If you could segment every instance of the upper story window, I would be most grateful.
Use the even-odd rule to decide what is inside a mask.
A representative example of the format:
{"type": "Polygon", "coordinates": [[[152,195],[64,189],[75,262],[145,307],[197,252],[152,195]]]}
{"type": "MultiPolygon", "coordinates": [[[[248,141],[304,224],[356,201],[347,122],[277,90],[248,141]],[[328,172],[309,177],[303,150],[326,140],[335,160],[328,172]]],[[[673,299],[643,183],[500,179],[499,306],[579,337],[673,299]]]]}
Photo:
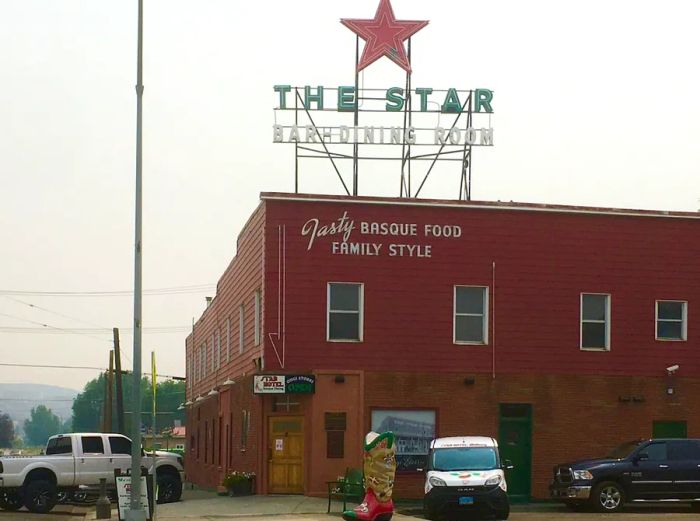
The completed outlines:
{"type": "Polygon", "coordinates": [[[486,344],[488,340],[488,288],[476,286],[454,286],[454,306],[453,339],[454,343],[461,344],[486,344]]]}
{"type": "Polygon", "coordinates": [[[261,341],[261,320],[262,316],[261,301],[261,290],[259,289],[255,291],[254,300],[254,311],[255,315],[254,320],[254,344],[259,345],[261,341]]]}
{"type": "Polygon", "coordinates": [[[610,294],[592,294],[582,293],[580,307],[580,348],[584,350],[601,350],[606,351],[610,350],[610,294]]]}
{"type": "Polygon", "coordinates": [[[228,317],[226,323],[226,362],[228,363],[230,360],[230,339],[231,325],[231,321],[230,317],[228,317]]]}
{"type": "Polygon", "coordinates": [[[245,308],[242,303],[239,308],[239,353],[243,353],[245,345],[244,327],[245,319],[245,308]]]}
{"type": "Polygon", "coordinates": [[[687,340],[687,302],[683,301],[656,301],[656,340],[670,340],[683,341],[687,340]]]}
{"type": "Polygon", "coordinates": [[[327,292],[327,341],[354,341],[358,342],[363,340],[363,293],[364,285],[360,283],[328,283],[327,292]]]}

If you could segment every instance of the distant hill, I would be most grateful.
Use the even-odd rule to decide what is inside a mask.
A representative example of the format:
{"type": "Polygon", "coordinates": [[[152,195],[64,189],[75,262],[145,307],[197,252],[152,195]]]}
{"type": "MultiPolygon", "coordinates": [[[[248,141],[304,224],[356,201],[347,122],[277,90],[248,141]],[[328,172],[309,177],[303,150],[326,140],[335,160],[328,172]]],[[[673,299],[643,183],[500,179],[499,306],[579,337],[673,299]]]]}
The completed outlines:
{"type": "Polygon", "coordinates": [[[37,384],[6,384],[0,383],[0,411],[9,414],[14,422],[18,423],[21,429],[25,419],[29,418],[32,408],[43,404],[64,421],[72,416],[72,401],[80,392],[75,390],[56,386],[37,384]]]}

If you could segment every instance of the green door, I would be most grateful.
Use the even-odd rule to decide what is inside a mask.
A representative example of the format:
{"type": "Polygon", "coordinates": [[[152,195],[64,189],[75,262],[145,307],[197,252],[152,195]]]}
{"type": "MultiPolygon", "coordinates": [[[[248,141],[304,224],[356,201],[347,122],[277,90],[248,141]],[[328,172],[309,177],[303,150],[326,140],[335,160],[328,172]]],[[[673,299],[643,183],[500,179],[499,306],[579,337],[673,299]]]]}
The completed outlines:
{"type": "Polygon", "coordinates": [[[526,502],[530,500],[531,491],[532,421],[532,406],[528,404],[500,404],[499,425],[499,451],[502,460],[510,460],[514,468],[506,471],[506,478],[508,489],[508,496],[512,502],[526,502]]]}
{"type": "Polygon", "coordinates": [[[687,421],[653,421],[653,427],[652,438],[687,438],[687,421]]]}

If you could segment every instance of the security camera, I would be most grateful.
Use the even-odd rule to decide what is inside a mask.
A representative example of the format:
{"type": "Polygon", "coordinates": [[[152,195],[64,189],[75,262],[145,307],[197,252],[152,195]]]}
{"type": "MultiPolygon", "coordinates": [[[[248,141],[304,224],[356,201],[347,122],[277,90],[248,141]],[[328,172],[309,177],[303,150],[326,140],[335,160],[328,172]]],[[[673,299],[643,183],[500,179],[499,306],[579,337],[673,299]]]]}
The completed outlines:
{"type": "Polygon", "coordinates": [[[668,373],[672,373],[676,372],[679,368],[679,365],[673,365],[671,366],[666,368],[666,369],[668,373]]]}

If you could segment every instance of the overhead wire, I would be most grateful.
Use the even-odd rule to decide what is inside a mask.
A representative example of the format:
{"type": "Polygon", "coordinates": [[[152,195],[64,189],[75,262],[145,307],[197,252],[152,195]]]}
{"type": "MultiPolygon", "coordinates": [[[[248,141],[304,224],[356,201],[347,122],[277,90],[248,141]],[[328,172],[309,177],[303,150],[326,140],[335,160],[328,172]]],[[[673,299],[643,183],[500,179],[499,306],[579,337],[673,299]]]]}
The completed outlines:
{"type": "MultiPolygon", "coordinates": [[[[102,291],[42,291],[20,290],[0,289],[0,295],[29,296],[66,297],[103,297],[126,296],[134,295],[132,290],[102,291]]],[[[217,289],[215,284],[201,284],[199,285],[177,286],[162,288],[146,289],[142,291],[142,295],[166,295],[196,293],[201,293],[217,289]]]]}
{"type": "MultiPolygon", "coordinates": [[[[0,362],[0,366],[15,367],[38,368],[67,369],[91,370],[108,371],[110,370],[104,367],[86,366],[55,365],[45,364],[30,364],[12,363],[0,362]]],[[[156,377],[161,378],[166,378],[174,380],[184,381],[185,377],[172,375],[158,374],[157,372],[156,377]]],[[[128,370],[122,370],[122,374],[129,374],[132,372],[128,370]]],[[[146,373],[142,374],[146,376],[146,373]]]]}

